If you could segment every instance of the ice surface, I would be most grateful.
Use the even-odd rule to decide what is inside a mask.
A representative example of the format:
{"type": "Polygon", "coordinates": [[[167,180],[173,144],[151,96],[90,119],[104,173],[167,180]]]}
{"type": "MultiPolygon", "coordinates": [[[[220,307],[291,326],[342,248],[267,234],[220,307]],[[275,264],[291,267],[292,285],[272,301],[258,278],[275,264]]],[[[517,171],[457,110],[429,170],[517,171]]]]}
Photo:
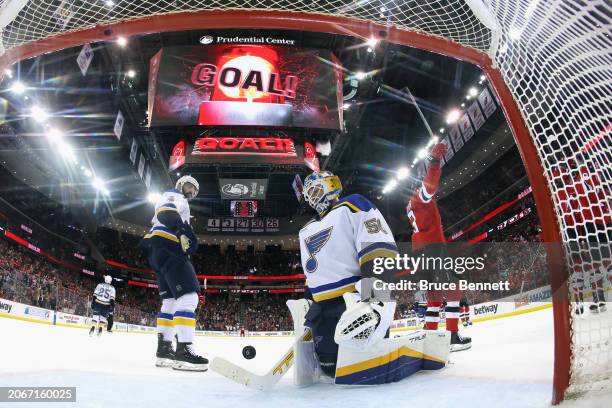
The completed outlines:
{"type": "MultiPolygon", "coordinates": [[[[370,387],[339,387],[327,383],[299,389],[293,386],[291,372],[270,392],[265,393],[251,390],[230,381],[212,372],[200,373],[187,373],[153,367],[157,339],[154,335],[117,333],[89,338],[86,330],[37,324],[0,317],[0,386],[77,386],[77,403],[37,403],[34,407],[126,407],[135,408],[170,407],[275,407],[279,408],[318,407],[375,408],[392,407],[540,407],[549,406],[553,365],[553,346],[552,309],[478,323],[462,332],[473,339],[473,349],[451,354],[452,363],[443,370],[419,373],[399,383],[370,387]]],[[[248,368],[262,374],[290,346],[291,338],[275,338],[203,337],[196,337],[196,349],[211,360],[217,354],[248,368]],[[245,361],[240,351],[248,343],[258,350],[255,359],[245,361]]],[[[5,404],[0,406],[16,407],[15,403],[5,404]]]]}

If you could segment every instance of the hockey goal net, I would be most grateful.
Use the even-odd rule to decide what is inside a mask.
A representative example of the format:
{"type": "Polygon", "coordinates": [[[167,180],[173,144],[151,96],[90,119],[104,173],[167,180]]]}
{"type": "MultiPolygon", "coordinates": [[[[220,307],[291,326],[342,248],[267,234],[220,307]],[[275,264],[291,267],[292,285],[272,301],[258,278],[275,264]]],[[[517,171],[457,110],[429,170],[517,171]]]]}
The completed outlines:
{"type": "MultiPolygon", "coordinates": [[[[112,0],[0,0],[0,74],[14,62],[44,53],[89,42],[113,40],[117,37],[154,32],[222,28],[265,28],[316,31],[353,35],[365,38],[375,37],[456,57],[479,65],[487,75],[502,105],[525,163],[536,201],[545,241],[564,244],[559,254],[564,261],[551,266],[555,324],[555,362],[553,403],[594,390],[612,389],[612,309],[593,318],[577,315],[573,303],[580,296],[587,300],[591,295],[589,285],[573,286],[580,269],[607,255],[612,227],[610,222],[611,158],[612,81],[610,25],[611,7],[607,0],[309,0],[112,0]]],[[[596,264],[608,285],[610,264],[596,264]]],[[[549,253],[549,264],[555,256],[549,253]]]]}

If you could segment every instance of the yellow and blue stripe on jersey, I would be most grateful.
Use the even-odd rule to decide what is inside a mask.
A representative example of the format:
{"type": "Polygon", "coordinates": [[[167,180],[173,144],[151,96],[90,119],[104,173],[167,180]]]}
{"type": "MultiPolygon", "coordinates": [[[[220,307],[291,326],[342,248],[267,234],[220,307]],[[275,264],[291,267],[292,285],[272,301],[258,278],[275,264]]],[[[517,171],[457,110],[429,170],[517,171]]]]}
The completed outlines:
{"type": "Polygon", "coordinates": [[[376,208],[372,203],[360,194],[352,194],[341,199],[333,206],[331,210],[339,208],[344,207],[348,208],[351,212],[355,213],[364,211],[365,212],[369,211],[372,209],[376,208]]]}
{"type": "Polygon", "coordinates": [[[318,302],[331,299],[342,296],[345,293],[356,291],[355,284],[362,278],[359,276],[352,276],[339,280],[339,281],[326,284],[315,287],[309,287],[309,290],[314,300],[318,302]]]}
{"type": "Polygon", "coordinates": [[[376,258],[395,258],[398,254],[398,249],[395,243],[387,242],[376,242],[368,245],[365,248],[358,252],[359,265],[361,266],[368,262],[369,262],[376,258]]]}
{"type": "Polygon", "coordinates": [[[175,325],[173,319],[173,314],[165,313],[161,313],[161,311],[158,315],[157,320],[157,326],[168,327],[174,327],[175,325]]]}
{"type": "Polygon", "coordinates": [[[187,311],[175,311],[173,318],[173,322],[175,326],[184,326],[195,327],[196,325],[195,313],[187,311]]]}
{"type": "Polygon", "coordinates": [[[178,243],[180,242],[176,235],[169,229],[165,227],[161,226],[156,226],[151,229],[144,237],[144,239],[149,239],[155,237],[159,237],[164,238],[173,242],[178,243]]]}

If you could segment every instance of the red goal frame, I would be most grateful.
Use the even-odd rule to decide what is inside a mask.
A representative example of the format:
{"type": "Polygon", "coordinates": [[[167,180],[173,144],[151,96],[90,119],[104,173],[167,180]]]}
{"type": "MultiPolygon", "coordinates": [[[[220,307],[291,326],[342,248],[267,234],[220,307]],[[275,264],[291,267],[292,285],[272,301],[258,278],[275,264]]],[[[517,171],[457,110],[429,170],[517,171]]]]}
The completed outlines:
{"type": "Polygon", "coordinates": [[[561,402],[570,381],[571,341],[570,307],[567,283],[568,271],[565,266],[560,229],[543,167],[535,145],[524,122],[518,107],[500,72],[494,68],[490,57],[483,52],[464,46],[441,37],[374,23],[369,21],[311,13],[254,10],[250,11],[226,10],[173,13],[104,24],[74,32],[68,32],[10,48],[0,59],[0,73],[19,60],[91,42],[115,40],[119,36],[127,37],[152,33],[193,30],[234,28],[255,29],[284,29],[347,35],[368,39],[374,37],[382,40],[449,56],[475,64],[483,70],[495,92],[510,126],[523,161],[533,193],[542,230],[541,240],[555,245],[547,245],[547,255],[552,289],[555,339],[553,387],[553,405],[561,402]]]}

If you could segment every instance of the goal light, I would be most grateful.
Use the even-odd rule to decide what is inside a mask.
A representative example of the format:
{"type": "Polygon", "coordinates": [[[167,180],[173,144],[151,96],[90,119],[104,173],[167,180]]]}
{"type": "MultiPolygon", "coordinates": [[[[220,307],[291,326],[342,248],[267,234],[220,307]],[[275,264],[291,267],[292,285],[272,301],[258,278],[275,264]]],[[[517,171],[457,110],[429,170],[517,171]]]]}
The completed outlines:
{"type": "Polygon", "coordinates": [[[124,48],[127,44],[127,39],[124,37],[118,37],[117,42],[118,45],[122,48],[124,48]]]}

